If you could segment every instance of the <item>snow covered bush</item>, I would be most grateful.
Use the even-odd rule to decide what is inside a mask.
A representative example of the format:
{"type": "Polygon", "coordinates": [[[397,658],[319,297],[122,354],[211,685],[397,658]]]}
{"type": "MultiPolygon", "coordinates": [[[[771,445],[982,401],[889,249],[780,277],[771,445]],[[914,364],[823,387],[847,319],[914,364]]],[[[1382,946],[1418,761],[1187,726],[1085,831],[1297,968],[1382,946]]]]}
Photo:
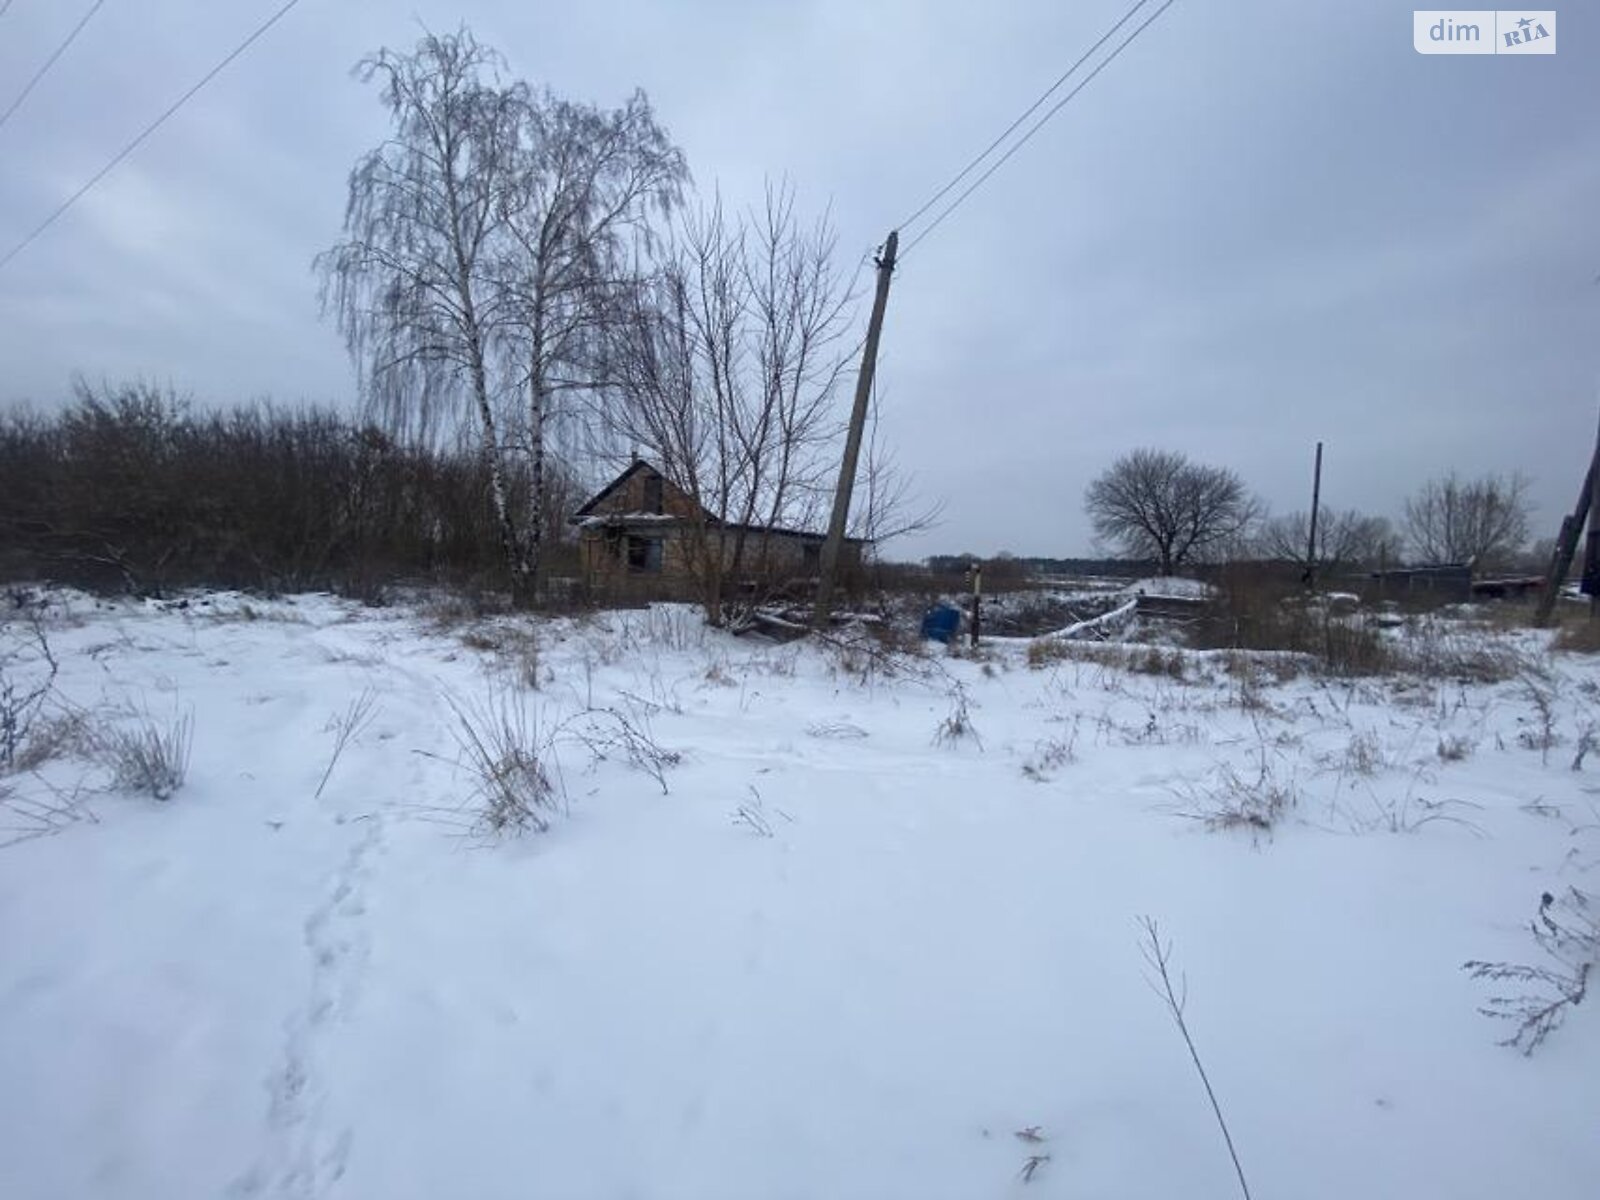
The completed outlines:
{"type": "Polygon", "coordinates": [[[1571,887],[1560,897],[1544,892],[1535,919],[1529,924],[1534,941],[1553,965],[1543,966],[1472,960],[1462,965],[1472,978],[1526,984],[1531,989],[1520,994],[1493,997],[1480,1009],[1486,1016],[1514,1022],[1514,1031],[1500,1043],[1518,1049],[1528,1057],[1564,1022],[1569,1012],[1585,999],[1591,974],[1600,962],[1600,908],[1592,895],[1571,887]]]}
{"type": "Polygon", "coordinates": [[[1430,679],[1444,679],[1487,684],[1503,682],[1525,675],[1539,675],[1541,670],[1516,644],[1490,630],[1467,628],[1436,615],[1410,620],[1392,643],[1393,669],[1430,679]]]}
{"type": "Polygon", "coordinates": [[[950,711],[937,725],[933,739],[935,745],[954,746],[970,739],[981,751],[983,747],[982,740],[971,720],[969,699],[965,687],[957,681],[949,693],[950,711]]]}
{"type": "Polygon", "coordinates": [[[814,633],[811,639],[821,650],[834,674],[853,678],[864,686],[870,686],[878,681],[927,675],[932,668],[925,648],[920,641],[885,633],[881,625],[856,622],[831,631],[814,633]]]}
{"type": "Polygon", "coordinates": [[[593,764],[615,759],[649,776],[660,788],[663,795],[669,794],[666,771],[682,762],[682,755],[661,745],[655,737],[650,724],[651,703],[637,698],[626,699],[627,707],[591,708],[561,723],[552,734],[551,745],[558,736],[575,741],[587,750],[593,764]]]}
{"type": "Polygon", "coordinates": [[[1180,789],[1179,794],[1189,803],[1182,815],[1201,822],[1210,830],[1249,830],[1253,836],[1271,833],[1280,820],[1299,804],[1300,790],[1292,766],[1285,771],[1281,766],[1284,744],[1267,736],[1259,721],[1253,719],[1257,744],[1251,764],[1242,769],[1227,762],[1220,763],[1205,782],[1180,789]]]}
{"type": "Polygon", "coordinates": [[[1040,670],[1071,657],[1070,642],[1046,638],[1038,638],[1029,642],[1026,654],[1026,661],[1029,669],[1040,670]]]}

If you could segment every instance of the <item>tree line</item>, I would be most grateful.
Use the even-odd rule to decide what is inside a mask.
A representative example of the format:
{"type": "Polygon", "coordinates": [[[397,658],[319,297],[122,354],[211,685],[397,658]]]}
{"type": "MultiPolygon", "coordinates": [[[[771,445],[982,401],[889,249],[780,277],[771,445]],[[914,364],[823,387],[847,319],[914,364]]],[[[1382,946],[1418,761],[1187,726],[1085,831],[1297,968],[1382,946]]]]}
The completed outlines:
{"type": "Polygon", "coordinates": [[[1541,570],[1549,549],[1525,551],[1530,531],[1529,479],[1518,474],[1465,479],[1452,472],[1424,483],[1406,502],[1401,523],[1353,509],[1319,509],[1314,544],[1308,511],[1271,516],[1234,470],[1194,462],[1181,453],[1140,448],[1121,457],[1087,486],[1084,504],[1098,542],[1129,557],[1154,561],[1165,575],[1191,564],[1229,559],[1267,559],[1322,569],[1393,566],[1403,563],[1466,564],[1480,570],[1505,569],[1531,560],[1541,570]]]}
{"type": "MultiPolygon", "coordinates": [[[[444,447],[425,450],[398,442],[382,429],[328,410],[257,404],[227,412],[201,411],[168,392],[144,384],[97,388],[79,380],[71,404],[51,415],[17,409],[0,417],[0,579],[55,579],[99,590],[124,590],[147,594],[198,584],[270,591],[331,589],[370,598],[395,579],[430,580],[490,588],[502,586],[495,530],[482,500],[488,482],[477,456],[444,447]]],[[[576,495],[576,482],[564,471],[545,481],[545,507],[537,516],[520,508],[533,493],[520,476],[513,480],[518,519],[537,524],[550,536],[561,529],[576,495]]]]}

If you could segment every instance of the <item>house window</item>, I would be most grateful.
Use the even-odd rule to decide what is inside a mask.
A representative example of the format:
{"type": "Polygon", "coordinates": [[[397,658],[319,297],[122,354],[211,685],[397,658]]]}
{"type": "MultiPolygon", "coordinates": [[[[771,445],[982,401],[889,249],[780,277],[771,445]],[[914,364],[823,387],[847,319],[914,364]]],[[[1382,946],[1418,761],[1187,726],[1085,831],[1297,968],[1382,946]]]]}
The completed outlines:
{"type": "Polygon", "coordinates": [[[652,472],[645,476],[643,488],[643,506],[645,513],[660,514],[663,510],[663,494],[662,477],[652,472]]]}
{"type": "Polygon", "coordinates": [[[659,572],[662,568],[662,554],[663,544],[661,539],[629,536],[627,540],[627,562],[630,570],[644,572],[659,572]]]}

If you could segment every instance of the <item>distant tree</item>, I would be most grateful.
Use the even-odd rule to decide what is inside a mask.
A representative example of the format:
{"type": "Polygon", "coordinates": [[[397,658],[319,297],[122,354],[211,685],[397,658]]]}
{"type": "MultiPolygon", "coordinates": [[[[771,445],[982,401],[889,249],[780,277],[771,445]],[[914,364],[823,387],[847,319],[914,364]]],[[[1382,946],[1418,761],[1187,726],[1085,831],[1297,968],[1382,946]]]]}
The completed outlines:
{"type": "Polygon", "coordinates": [[[1181,454],[1141,448],[1122,457],[1087,487],[1084,503],[1097,539],[1129,557],[1156,559],[1164,576],[1239,539],[1249,528],[1260,510],[1237,475],[1229,470],[1194,463],[1181,454]]]}
{"type": "Polygon", "coordinates": [[[989,590],[1018,587],[1024,583],[1028,574],[1026,566],[1013,552],[1002,550],[982,563],[984,586],[989,590]]]}
{"type": "MultiPolygon", "coordinates": [[[[1365,515],[1353,509],[1318,512],[1316,561],[1319,566],[1346,567],[1373,565],[1398,559],[1400,542],[1388,518],[1365,515]]],[[[1306,565],[1309,539],[1309,513],[1300,511],[1263,520],[1255,541],[1255,552],[1263,557],[1306,565]]]]}
{"type": "Polygon", "coordinates": [[[1466,563],[1478,568],[1502,566],[1513,558],[1528,538],[1530,507],[1528,496],[1530,481],[1519,473],[1508,476],[1488,475],[1476,480],[1463,481],[1453,472],[1425,484],[1406,504],[1405,533],[1417,559],[1437,563],[1466,563]]]}

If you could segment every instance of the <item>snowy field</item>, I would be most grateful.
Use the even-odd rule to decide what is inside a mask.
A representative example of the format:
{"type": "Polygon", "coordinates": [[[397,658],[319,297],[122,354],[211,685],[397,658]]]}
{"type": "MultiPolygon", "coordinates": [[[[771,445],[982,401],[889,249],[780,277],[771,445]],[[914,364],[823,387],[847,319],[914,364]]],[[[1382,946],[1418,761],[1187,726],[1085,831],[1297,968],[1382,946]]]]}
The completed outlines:
{"type": "Polygon", "coordinates": [[[7,1200],[244,1198],[899,1197],[1223,1198],[1240,1194],[1226,1147],[1177,1027],[1150,983],[1138,917],[1154,917],[1187,989],[1185,1015],[1256,1198],[1592,1200],[1600,1189],[1600,1005],[1579,1005],[1530,1057],[1496,1042],[1516,1029],[1477,1010],[1532,985],[1471,978],[1467,959],[1550,965],[1529,931],[1542,895],[1600,888],[1600,753],[1583,758],[1600,720],[1600,662],[1548,652],[1533,634],[1452,634],[1513,669],[1495,683],[1439,677],[1336,682],[1294,673],[1290,659],[1243,671],[1220,653],[1028,658],[1027,642],[996,643],[984,655],[886,659],[855,649],[759,646],[706,630],[682,607],[572,621],[439,623],[417,608],[368,609],[325,597],[108,604],[69,595],[52,606],[45,627],[58,666],[54,756],[0,783],[0,1196],[7,1200]],[[463,751],[461,714],[521,721],[552,790],[548,831],[493,837],[463,751]],[[193,721],[188,780],[165,801],[116,790],[86,743],[183,716],[193,721]]]}

